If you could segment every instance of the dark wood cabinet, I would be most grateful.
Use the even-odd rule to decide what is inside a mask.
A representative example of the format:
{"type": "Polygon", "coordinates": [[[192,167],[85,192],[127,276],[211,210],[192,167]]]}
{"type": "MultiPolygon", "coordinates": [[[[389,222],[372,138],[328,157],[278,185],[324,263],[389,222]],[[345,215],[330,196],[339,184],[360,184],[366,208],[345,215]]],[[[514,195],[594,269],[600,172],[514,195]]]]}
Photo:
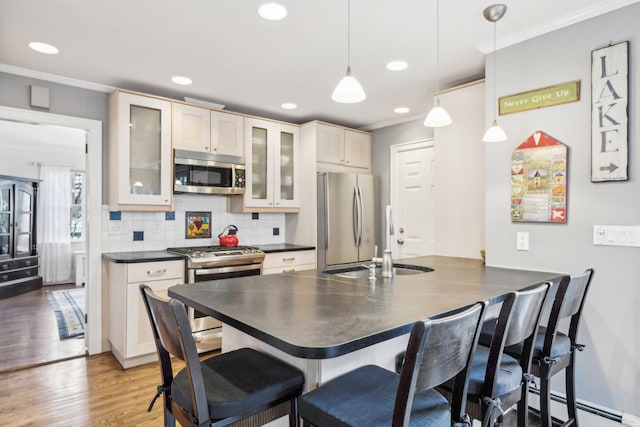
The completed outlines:
{"type": "Polygon", "coordinates": [[[40,288],[42,287],[42,279],[39,275],[39,259],[37,249],[36,229],[37,201],[38,182],[14,177],[0,176],[0,298],[5,298],[40,288]]]}

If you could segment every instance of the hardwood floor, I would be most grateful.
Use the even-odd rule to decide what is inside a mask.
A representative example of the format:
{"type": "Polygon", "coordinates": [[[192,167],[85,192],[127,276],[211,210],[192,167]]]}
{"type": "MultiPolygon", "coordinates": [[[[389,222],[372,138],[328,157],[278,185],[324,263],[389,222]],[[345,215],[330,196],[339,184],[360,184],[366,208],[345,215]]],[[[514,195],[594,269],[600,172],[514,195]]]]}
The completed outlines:
{"type": "Polygon", "coordinates": [[[73,285],[56,285],[0,300],[0,373],[39,364],[81,356],[85,354],[85,340],[81,338],[61,341],[58,334],[58,330],[54,313],[46,296],[46,291],[74,287],[73,285]]]}
{"type": "MultiPolygon", "coordinates": [[[[3,426],[46,425],[51,426],[163,426],[162,402],[159,398],[150,414],[146,411],[160,381],[160,371],[157,362],[124,370],[120,366],[111,353],[107,352],[99,355],[83,357],[16,371],[0,374],[0,412],[3,426]]],[[[185,366],[175,361],[176,370],[185,366]]]]}

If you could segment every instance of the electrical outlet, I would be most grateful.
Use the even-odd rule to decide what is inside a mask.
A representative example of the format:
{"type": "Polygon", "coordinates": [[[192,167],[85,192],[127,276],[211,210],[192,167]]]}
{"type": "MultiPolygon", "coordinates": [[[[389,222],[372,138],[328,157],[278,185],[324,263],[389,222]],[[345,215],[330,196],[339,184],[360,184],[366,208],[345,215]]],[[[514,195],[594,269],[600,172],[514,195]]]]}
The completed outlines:
{"type": "Polygon", "coordinates": [[[517,232],[517,250],[526,251],[530,250],[529,249],[529,233],[527,232],[517,232]]]}

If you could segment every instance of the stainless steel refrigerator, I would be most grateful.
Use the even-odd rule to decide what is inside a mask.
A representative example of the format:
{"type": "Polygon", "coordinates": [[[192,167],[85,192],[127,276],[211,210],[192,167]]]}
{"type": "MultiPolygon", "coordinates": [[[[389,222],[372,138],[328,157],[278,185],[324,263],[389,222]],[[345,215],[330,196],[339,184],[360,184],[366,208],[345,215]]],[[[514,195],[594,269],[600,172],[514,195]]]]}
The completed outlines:
{"type": "MultiPolygon", "coordinates": [[[[374,255],[374,246],[379,245],[378,178],[371,175],[350,173],[334,173],[327,172],[318,174],[318,245],[317,249],[318,259],[318,269],[326,266],[349,263],[370,261],[374,255]]],[[[380,251],[377,256],[382,256],[380,251]]]]}

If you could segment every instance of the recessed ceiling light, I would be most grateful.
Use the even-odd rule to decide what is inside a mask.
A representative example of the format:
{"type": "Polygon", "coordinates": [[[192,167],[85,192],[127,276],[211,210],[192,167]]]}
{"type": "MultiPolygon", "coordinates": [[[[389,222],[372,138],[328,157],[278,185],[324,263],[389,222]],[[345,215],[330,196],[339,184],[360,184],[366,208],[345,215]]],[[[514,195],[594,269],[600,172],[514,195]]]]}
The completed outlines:
{"type": "Polygon", "coordinates": [[[190,85],[192,84],[192,80],[190,78],[183,76],[173,76],[171,80],[172,80],[173,83],[180,85],[190,85]]]}
{"type": "Polygon", "coordinates": [[[45,54],[58,54],[59,52],[58,48],[52,45],[46,43],[38,42],[30,42],[29,47],[35,51],[45,54]]]}
{"type": "Polygon", "coordinates": [[[295,109],[297,108],[297,104],[289,102],[285,103],[284,103],[280,106],[284,109],[295,109]]]}
{"type": "Polygon", "coordinates": [[[394,112],[400,114],[404,114],[409,112],[410,110],[409,108],[405,107],[398,107],[394,109],[394,112]]]}
{"type": "Polygon", "coordinates": [[[285,7],[279,4],[275,3],[265,3],[260,6],[258,11],[259,15],[265,19],[270,20],[280,20],[284,19],[287,15],[287,11],[285,7]]]}
{"type": "Polygon", "coordinates": [[[386,68],[389,70],[394,71],[400,71],[406,69],[408,66],[407,62],[399,60],[395,60],[390,62],[386,64],[386,68]]]}

